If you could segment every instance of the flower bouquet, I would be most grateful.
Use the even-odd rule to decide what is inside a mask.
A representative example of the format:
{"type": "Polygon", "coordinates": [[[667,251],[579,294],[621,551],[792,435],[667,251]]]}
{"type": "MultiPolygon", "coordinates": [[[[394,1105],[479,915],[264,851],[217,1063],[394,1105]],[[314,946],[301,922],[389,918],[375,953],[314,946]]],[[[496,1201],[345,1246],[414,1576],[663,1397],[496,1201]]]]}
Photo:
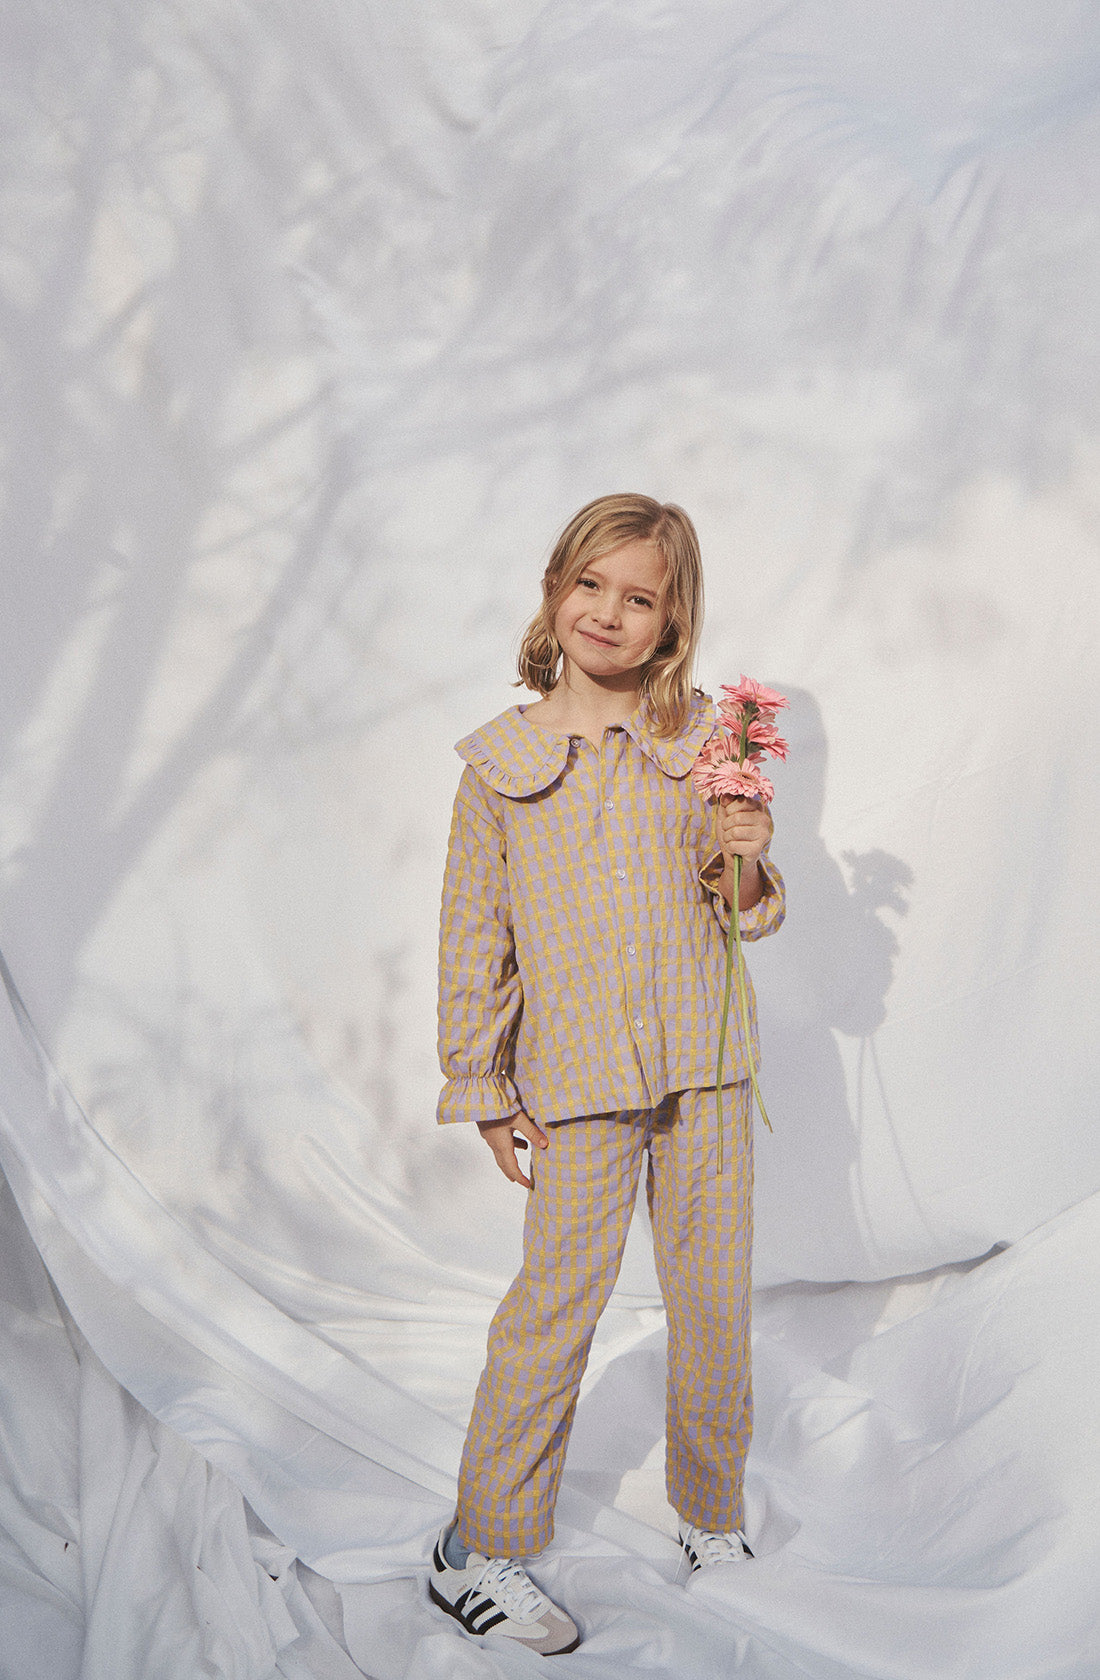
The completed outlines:
{"type": "MultiPolygon", "coordinates": [[[[743,797],[767,805],[774,796],[774,786],[759,766],[765,755],[786,759],[789,744],[776,732],[776,711],[789,705],[785,697],[744,675],[736,687],[723,685],[718,710],[719,727],[701,751],[692,769],[693,784],[711,802],[743,797]]],[[[723,1171],[722,1075],[734,973],[752,1089],[765,1125],[772,1130],[760,1092],[752,1045],[746,973],[740,933],[739,895],[743,860],[739,855],[734,858],[734,888],[727,945],[724,993],[716,1076],[716,1095],[719,1125],[717,1171],[723,1171]]]]}

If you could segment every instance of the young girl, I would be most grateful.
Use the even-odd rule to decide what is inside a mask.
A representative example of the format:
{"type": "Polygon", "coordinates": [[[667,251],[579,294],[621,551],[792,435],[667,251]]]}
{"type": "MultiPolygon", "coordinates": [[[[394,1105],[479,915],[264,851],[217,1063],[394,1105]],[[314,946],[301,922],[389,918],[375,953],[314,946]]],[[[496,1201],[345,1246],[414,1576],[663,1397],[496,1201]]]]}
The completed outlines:
{"type": "Polygon", "coordinates": [[[764,855],[773,828],[768,811],[742,799],[711,808],[693,788],[689,769],[714,729],[713,706],[690,682],[704,600],[697,534],[683,510],[634,494],[594,500],[565,527],[544,574],[542,605],[525,634],[519,658],[520,682],[543,698],[509,710],[457,746],[466,764],[456,799],[443,896],[440,969],[441,1122],[474,1120],[504,1175],[528,1190],[522,1269],[495,1315],[460,1469],[457,1515],[435,1544],[430,1596],[474,1636],[494,1631],[545,1655],[572,1650],[580,1640],[575,1623],[540,1591],[517,1560],[546,1546],[580,1382],[596,1324],[618,1274],[644,1155],[657,1270],[668,1317],[667,1484],[691,1567],[743,1559],[742,1475],[751,1429],[749,1306],[752,1167],[747,1056],[732,1024],[727,1061],[725,1169],[717,1176],[718,1112],[714,1088],[725,943],[736,856],[743,858],[739,905],[744,939],[773,933],[784,917],[783,883],[764,855]],[[532,1146],[530,1178],[516,1154],[532,1146]]]}

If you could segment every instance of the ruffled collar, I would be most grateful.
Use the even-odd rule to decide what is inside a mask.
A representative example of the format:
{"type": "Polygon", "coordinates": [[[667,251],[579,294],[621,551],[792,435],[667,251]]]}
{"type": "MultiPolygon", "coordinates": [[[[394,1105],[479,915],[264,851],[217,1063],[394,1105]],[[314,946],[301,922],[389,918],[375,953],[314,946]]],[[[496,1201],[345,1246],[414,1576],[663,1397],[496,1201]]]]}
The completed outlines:
{"type": "MultiPolygon", "coordinates": [[[[456,751],[493,790],[512,798],[523,798],[544,790],[559,778],[568,763],[573,737],[549,732],[525,718],[522,708],[514,706],[456,744],[456,751]]],[[[677,780],[685,777],[714,728],[714,708],[709,696],[694,696],[688,721],[676,737],[658,739],[652,731],[646,701],[621,725],[642,751],[665,774],[677,780]]]]}

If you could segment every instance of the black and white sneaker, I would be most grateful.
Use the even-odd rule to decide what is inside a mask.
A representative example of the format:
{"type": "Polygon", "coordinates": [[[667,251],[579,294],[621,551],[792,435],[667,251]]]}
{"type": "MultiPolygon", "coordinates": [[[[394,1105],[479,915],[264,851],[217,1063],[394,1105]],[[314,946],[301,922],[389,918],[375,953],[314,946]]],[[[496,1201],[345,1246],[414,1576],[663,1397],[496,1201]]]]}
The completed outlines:
{"type": "Polygon", "coordinates": [[[429,1594],[434,1603],[459,1622],[467,1634],[480,1638],[492,1632],[545,1656],[573,1651],[581,1640],[576,1624],[535,1585],[519,1563],[509,1558],[489,1558],[471,1551],[463,1569],[450,1567],[443,1554],[444,1529],[434,1546],[429,1581],[429,1594]]]}
{"type": "Polygon", "coordinates": [[[740,1563],[754,1555],[740,1531],[717,1532],[701,1529],[681,1519],[679,1526],[679,1541],[690,1563],[692,1572],[725,1563],[740,1563]]]}

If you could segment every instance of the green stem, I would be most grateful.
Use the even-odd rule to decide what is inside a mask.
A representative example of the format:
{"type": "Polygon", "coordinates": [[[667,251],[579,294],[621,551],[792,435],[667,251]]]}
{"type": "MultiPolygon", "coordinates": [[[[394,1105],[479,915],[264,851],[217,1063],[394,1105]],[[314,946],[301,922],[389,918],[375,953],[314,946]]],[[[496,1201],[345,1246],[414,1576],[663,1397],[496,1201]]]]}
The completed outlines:
{"type": "Polygon", "coordinates": [[[716,1074],[716,1099],[718,1130],[717,1173],[720,1177],[724,1169],[724,1129],[722,1076],[728,1023],[731,1004],[732,980],[736,965],[738,1001],[752,1089],[762,1118],[768,1130],[773,1130],[760,1092],[752,1047],[751,1028],[744,958],[739,926],[740,916],[739,898],[743,860],[738,854],[734,859],[734,891],[730,911],[730,926],[727,938],[724,991],[716,1074]]]}
{"type": "Polygon", "coordinates": [[[752,1045],[751,1023],[748,1000],[746,973],[739,924],[740,918],[739,899],[742,859],[737,855],[734,865],[735,887],[734,897],[735,903],[731,910],[731,928],[736,946],[738,994],[743,1032],[752,1088],[763,1121],[768,1130],[773,1131],[760,1091],[752,1045]]]}
{"type": "MultiPolygon", "coordinates": [[[[723,1084],[722,1079],[727,1029],[730,1010],[735,947],[732,932],[735,921],[739,919],[739,912],[735,903],[731,905],[730,935],[727,940],[723,1005],[721,1020],[716,1073],[716,1102],[718,1133],[717,1156],[717,1175],[722,1176],[724,1165],[724,1139],[723,1084]]],[[[735,876],[739,879],[739,856],[735,861],[735,876]]]]}

